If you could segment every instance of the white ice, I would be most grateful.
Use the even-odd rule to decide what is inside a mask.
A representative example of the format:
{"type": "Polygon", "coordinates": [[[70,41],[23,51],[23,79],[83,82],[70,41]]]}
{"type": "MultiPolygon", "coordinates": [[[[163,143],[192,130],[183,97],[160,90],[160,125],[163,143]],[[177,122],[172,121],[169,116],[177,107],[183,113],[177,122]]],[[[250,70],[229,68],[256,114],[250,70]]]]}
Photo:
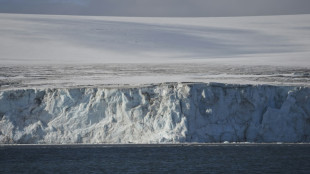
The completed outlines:
{"type": "Polygon", "coordinates": [[[94,88],[19,90],[4,91],[0,92],[0,143],[19,143],[34,144],[38,143],[59,144],[84,143],[164,143],[197,142],[222,142],[226,141],[233,142],[310,142],[310,107],[310,89],[303,87],[293,87],[258,85],[246,85],[202,84],[168,83],[141,87],[121,88],[94,88]]]}
{"type": "Polygon", "coordinates": [[[52,144],[73,143],[167,143],[190,142],[240,142],[244,141],[257,142],[310,142],[310,89],[310,15],[267,16],[218,18],[136,18],[30,15],[0,14],[0,143],[48,143],[52,144]]]}

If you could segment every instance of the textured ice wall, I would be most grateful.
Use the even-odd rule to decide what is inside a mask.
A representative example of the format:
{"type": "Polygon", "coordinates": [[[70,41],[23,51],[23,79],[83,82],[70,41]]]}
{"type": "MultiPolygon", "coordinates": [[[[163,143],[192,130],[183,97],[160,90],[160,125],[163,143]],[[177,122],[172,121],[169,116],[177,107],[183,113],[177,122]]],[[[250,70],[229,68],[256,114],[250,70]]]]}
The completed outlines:
{"type": "Polygon", "coordinates": [[[47,143],[51,144],[68,143],[166,143],[189,142],[221,142],[225,141],[258,142],[310,142],[310,88],[304,87],[293,87],[258,85],[195,84],[177,83],[170,83],[143,87],[131,88],[91,88],[69,89],[32,89],[4,91],[0,92],[0,143],[47,143]]]}

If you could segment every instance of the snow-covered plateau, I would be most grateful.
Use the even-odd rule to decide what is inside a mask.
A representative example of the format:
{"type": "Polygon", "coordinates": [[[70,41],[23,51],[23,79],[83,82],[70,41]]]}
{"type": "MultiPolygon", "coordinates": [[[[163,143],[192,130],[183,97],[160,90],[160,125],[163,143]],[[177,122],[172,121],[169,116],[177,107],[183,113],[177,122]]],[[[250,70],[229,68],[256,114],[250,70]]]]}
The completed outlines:
{"type": "Polygon", "coordinates": [[[61,144],[84,143],[149,143],[234,142],[310,142],[310,15],[258,16],[252,17],[184,18],[99,17],[88,16],[35,15],[0,14],[0,144],[61,144]]]}
{"type": "Polygon", "coordinates": [[[23,89],[0,91],[0,143],[60,144],[83,143],[158,143],[215,142],[310,142],[310,87],[256,85],[232,85],[216,83],[164,83],[140,87],[104,88],[23,89]]]}
{"type": "Polygon", "coordinates": [[[0,65],[7,64],[68,64],[77,63],[81,64],[124,63],[165,63],[169,62],[176,63],[208,63],[216,62],[223,63],[261,65],[296,66],[310,67],[309,57],[310,53],[310,15],[257,16],[253,17],[234,17],[170,18],[124,17],[80,16],[0,14],[0,65]]]}

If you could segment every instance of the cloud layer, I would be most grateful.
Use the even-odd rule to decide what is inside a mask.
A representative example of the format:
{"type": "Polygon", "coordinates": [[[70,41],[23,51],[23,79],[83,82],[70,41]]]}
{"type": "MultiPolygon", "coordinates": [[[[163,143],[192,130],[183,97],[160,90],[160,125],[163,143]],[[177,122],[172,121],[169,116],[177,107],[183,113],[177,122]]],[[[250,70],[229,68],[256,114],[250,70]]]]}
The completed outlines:
{"type": "Polygon", "coordinates": [[[294,14],[306,14],[310,13],[310,0],[215,0],[217,1],[211,0],[0,0],[0,13],[29,13],[52,14],[92,15],[119,16],[186,16],[190,17],[197,16],[237,16],[260,15],[271,15],[294,14]]]}

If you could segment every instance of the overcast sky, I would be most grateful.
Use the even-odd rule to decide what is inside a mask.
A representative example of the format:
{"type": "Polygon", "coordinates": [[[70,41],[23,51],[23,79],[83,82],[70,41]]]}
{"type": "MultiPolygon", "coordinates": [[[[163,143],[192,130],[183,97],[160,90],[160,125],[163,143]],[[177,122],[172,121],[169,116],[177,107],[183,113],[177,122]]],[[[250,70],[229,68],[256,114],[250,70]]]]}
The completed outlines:
{"type": "Polygon", "coordinates": [[[186,16],[190,17],[197,16],[237,16],[260,15],[274,15],[297,14],[310,14],[310,0],[0,0],[0,13],[7,13],[56,14],[87,15],[121,16],[186,16]]]}

